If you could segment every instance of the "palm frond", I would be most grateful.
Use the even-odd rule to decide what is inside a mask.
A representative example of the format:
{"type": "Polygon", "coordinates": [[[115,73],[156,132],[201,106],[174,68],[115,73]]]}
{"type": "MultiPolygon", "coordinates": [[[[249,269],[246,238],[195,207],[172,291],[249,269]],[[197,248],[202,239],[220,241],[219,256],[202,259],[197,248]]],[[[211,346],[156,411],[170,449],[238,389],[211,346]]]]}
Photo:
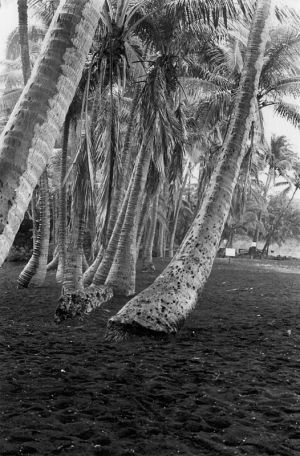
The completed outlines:
{"type": "Polygon", "coordinates": [[[227,26],[229,20],[238,19],[241,15],[249,20],[253,12],[251,3],[247,0],[239,0],[236,2],[232,0],[220,0],[218,3],[210,0],[167,0],[166,5],[168,11],[177,16],[178,19],[185,23],[191,24],[192,23],[200,20],[215,28],[221,25],[227,26]]]}
{"type": "Polygon", "coordinates": [[[59,0],[28,0],[28,5],[29,7],[37,17],[42,18],[42,19],[46,26],[49,26],[52,19],[59,4],[59,0]]]}
{"type": "Polygon", "coordinates": [[[295,105],[291,103],[285,102],[281,100],[274,108],[275,113],[281,117],[292,123],[293,125],[298,126],[300,125],[300,112],[298,106],[295,105]]]}
{"type": "Polygon", "coordinates": [[[298,77],[287,78],[276,81],[273,87],[269,88],[268,91],[269,92],[273,90],[281,95],[291,95],[297,98],[300,94],[300,76],[296,76],[298,77]]]}

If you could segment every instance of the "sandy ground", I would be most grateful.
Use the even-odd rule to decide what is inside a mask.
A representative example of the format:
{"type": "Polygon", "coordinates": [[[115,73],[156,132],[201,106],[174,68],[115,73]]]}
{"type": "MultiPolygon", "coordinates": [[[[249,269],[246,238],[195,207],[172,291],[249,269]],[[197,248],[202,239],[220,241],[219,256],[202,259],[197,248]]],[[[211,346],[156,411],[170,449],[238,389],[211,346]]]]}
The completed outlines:
{"type": "MultiPolygon", "coordinates": [[[[6,264],[0,270],[1,349],[0,394],[0,456],[34,455],[169,456],[181,455],[192,456],[244,455],[259,456],[300,456],[300,262],[265,262],[234,259],[230,261],[219,259],[215,264],[201,301],[176,338],[166,341],[140,338],[120,344],[104,342],[106,319],[115,313],[126,300],[114,299],[83,320],[67,321],[58,326],[53,323],[53,316],[59,292],[52,272],[42,289],[16,290],[16,278],[23,265],[6,264]]],[[[140,290],[153,280],[155,275],[138,272],[138,285],[140,290]]]]}

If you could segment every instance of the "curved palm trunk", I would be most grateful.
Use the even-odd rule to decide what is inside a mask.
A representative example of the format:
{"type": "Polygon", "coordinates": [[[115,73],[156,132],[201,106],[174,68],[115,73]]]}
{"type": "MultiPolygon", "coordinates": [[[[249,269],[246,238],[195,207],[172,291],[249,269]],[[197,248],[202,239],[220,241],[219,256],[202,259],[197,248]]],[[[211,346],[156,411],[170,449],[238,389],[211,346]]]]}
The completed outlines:
{"type": "Polygon", "coordinates": [[[70,126],[70,115],[68,112],[64,123],[63,141],[62,148],[61,165],[60,174],[59,205],[58,214],[59,225],[58,242],[58,251],[59,255],[58,266],[56,276],[56,280],[58,283],[62,283],[64,275],[65,266],[66,260],[66,243],[67,221],[67,196],[66,183],[64,183],[66,175],[67,162],[68,146],[70,126]]]}
{"type": "Polygon", "coordinates": [[[211,270],[223,229],[230,207],[233,193],[239,173],[241,164],[245,154],[246,146],[255,109],[255,102],[268,32],[268,22],[271,6],[271,0],[259,0],[254,15],[249,37],[244,68],[235,102],[234,109],[221,153],[202,206],[175,257],[153,284],[131,300],[113,317],[109,320],[107,338],[114,340],[121,340],[129,334],[138,332],[175,333],[195,306],[211,270]]]}
{"type": "Polygon", "coordinates": [[[151,154],[146,146],[142,143],[134,171],[132,185],[125,216],[121,232],[115,257],[106,280],[105,284],[113,288],[115,294],[128,296],[135,293],[136,268],[137,252],[137,233],[146,181],[150,162],[151,154]]]}
{"type": "Polygon", "coordinates": [[[96,27],[100,18],[103,0],[65,0],[60,3],[45,38],[41,54],[33,70],[30,78],[0,138],[0,266],[7,256],[31,198],[33,190],[39,179],[53,150],[54,143],[80,80],[86,57],[90,48],[96,27]]]}
{"type": "Polygon", "coordinates": [[[152,257],[156,229],[157,221],[157,215],[159,196],[159,190],[153,200],[152,206],[150,214],[150,222],[149,231],[145,241],[143,256],[143,270],[145,271],[149,270],[154,271],[155,267],[153,263],[153,255],[152,257]]]}
{"type": "Polygon", "coordinates": [[[55,249],[52,260],[51,260],[47,266],[47,271],[53,270],[58,267],[59,258],[58,249],[55,249]]]}
{"type": "Polygon", "coordinates": [[[49,252],[50,230],[50,212],[49,195],[48,180],[46,170],[42,175],[40,179],[40,193],[41,205],[43,203],[43,208],[41,208],[41,213],[39,229],[40,241],[40,245],[37,270],[30,283],[31,286],[39,287],[43,285],[46,277],[47,271],[48,256],[49,252]]]}
{"type": "Polygon", "coordinates": [[[103,258],[103,249],[104,248],[100,247],[95,259],[94,260],[90,266],[88,267],[84,273],[83,277],[83,281],[84,287],[85,287],[89,286],[92,282],[96,272],[103,258]]]}
{"type": "Polygon", "coordinates": [[[48,180],[46,171],[45,170],[40,179],[40,209],[39,228],[37,233],[36,240],[31,258],[21,273],[18,278],[18,288],[26,288],[29,284],[38,287],[43,285],[46,276],[50,234],[50,208],[49,203],[48,180]]]}

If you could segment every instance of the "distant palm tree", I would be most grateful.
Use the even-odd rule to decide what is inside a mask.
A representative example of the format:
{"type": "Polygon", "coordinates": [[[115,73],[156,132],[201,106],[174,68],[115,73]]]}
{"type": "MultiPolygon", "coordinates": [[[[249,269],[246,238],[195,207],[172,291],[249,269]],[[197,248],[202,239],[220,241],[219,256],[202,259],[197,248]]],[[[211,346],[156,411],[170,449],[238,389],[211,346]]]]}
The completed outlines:
{"type": "MultiPolygon", "coordinates": [[[[275,185],[276,176],[285,179],[276,185],[290,185],[289,176],[289,172],[291,172],[298,161],[297,154],[292,149],[285,135],[279,136],[272,135],[270,147],[266,156],[265,160],[267,167],[267,172],[266,181],[262,188],[262,204],[266,205],[267,198],[272,185],[275,185]]],[[[263,210],[259,210],[257,217],[257,227],[255,231],[253,241],[258,243],[262,222],[263,210]]]]}

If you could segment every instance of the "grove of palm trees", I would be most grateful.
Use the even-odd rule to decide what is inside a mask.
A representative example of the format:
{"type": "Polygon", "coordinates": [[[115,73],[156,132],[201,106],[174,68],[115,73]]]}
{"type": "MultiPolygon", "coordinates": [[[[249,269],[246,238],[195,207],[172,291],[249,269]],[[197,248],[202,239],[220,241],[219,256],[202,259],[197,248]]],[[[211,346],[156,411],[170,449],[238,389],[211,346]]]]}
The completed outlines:
{"type": "Polygon", "coordinates": [[[1,455],[61,455],[144,456],[207,455],[296,456],[300,450],[299,415],[299,253],[296,248],[300,239],[300,157],[296,142],[300,121],[300,12],[293,0],[8,0],[0,2],[0,21],[12,14],[16,24],[7,25],[6,42],[0,48],[0,209],[1,400],[1,455]]]}

